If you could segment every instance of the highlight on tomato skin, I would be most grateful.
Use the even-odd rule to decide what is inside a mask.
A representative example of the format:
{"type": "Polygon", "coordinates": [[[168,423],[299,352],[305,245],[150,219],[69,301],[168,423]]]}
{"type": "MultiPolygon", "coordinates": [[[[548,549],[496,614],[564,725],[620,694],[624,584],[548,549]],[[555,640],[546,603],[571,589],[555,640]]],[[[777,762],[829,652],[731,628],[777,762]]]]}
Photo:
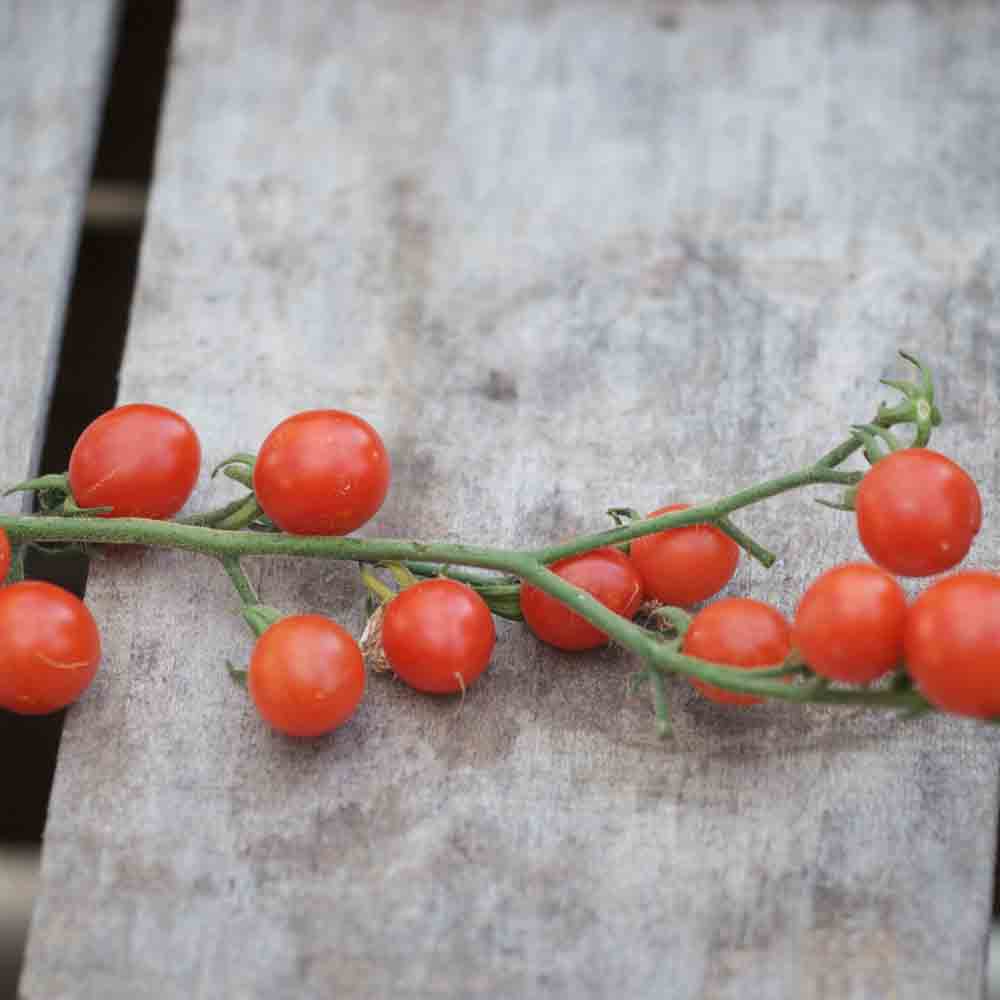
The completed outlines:
{"type": "Polygon", "coordinates": [[[981,525],[982,513],[980,494],[973,479],[950,458],[929,449],[914,447],[890,453],[875,463],[858,485],[855,500],[856,519],[859,538],[872,560],[895,575],[906,577],[924,577],[938,574],[954,568],[965,558],[981,525]]]}
{"type": "MultiPolygon", "coordinates": [[[[732,578],[738,566],[740,550],[735,542],[714,525],[701,524],[669,529],[635,539],[630,545],[630,557],[640,575],[646,596],[665,604],[688,607],[712,597],[724,588],[732,578]]],[[[687,509],[689,504],[676,503],[651,512],[649,518],[687,509]]]]}
{"type": "Polygon", "coordinates": [[[90,685],[97,671],[101,656],[101,643],[97,624],[85,604],[68,591],[44,581],[27,580],[0,588],[0,698],[0,707],[21,715],[41,715],[57,711],[76,701],[90,685]]]}
{"type": "Polygon", "coordinates": [[[907,608],[906,595],[896,579],[880,567],[867,563],[845,563],[827,570],[806,589],[797,606],[793,627],[793,644],[814,673],[830,680],[865,685],[876,680],[897,667],[902,660],[907,608]]]}
{"type": "Polygon", "coordinates": [[[196,431],[183,416],[166,407],[145,403],[122,405],[99,416],[82,432],[71,453],[68,477],[74,500],[80,508],[111,507],[113,511],[96,516],[166,519],[177,513],[192,495],[200,471],[201,447],[196,431]]]}
{"type": "Polygon", "coordinates": [[[315,614],[285,616],[265,630],[255,644],[248,669],[247,686],[260,716],[274,729],[294,737],[316,737],[332,731],[346,722],[358,707],[365,689],[365,671],[361,650],[351,634],[331,619],[315,614]]]}
{"type": "MultiPolygon", "coordinates": [[[[637,613],[644,597],[641,579],[630,559],[619,549],[608,547],[565,558],[552,564],[549,568],[552,572],[590,594],[615,613],[630,619],[637,613]]],[[[521,608],[524,619],[534,634],[546,643],[567,651],[581,651],[602,646],[608,642],[608,636],[550,595],[525,582],[521,590],[521,608]]]]}
{"type": "Polygon", "coordinates": [[[911,605],[907,617],[904,642],[906,668],[920,693],[934,706],[944,711],[974,718],[1000,720],[1000,576],[985,571],[967,570],[943,578],[924,590],[911,605]]]}
{"type": "Polygon", "coordinates": [[[484,599],[470,587],[457,581],[440,578],[420,582],[404,589],[386,605],[382,626],[382,645],[386,658],[397,676],[412,688],[426,693],[449,694],[464,692],[483,672],[489,664],[496,642],[496,631],[492,615],[484,599]]]}
{"type": "Polygon", "coordinates": [[[4,529],[0,528],[0,585],[4,582],[9,574],[12,558],[12,552],[9,537],[4,529]]]}
{"type": "MultiPolygon", "coordinates": [[[[791,628],[782,614],[773,606],[751,598],[729,597],[714,602],[697,613],[692,620],[683,640],[683,652],[690,656],[721,664],[741,668],[779,666],[791,652],[791,628]]],[[[715,702],[745,706],[761,703],[764,699],[757,696],[730,691],[691,677],[691,684],[704,696],[715,702]]]]}
{"type": "Polygon", "coordinates": [[[254,464],[253,483],[257,499],[266,515],[283,530],[291,534],[339,536],[355,531],[372,518],[382,506],[390,486],[391,466],[389,456],[377,431],[358,415],[338,410],[309,410],[293,415],[276,426],[263,442],[254,464]]]}

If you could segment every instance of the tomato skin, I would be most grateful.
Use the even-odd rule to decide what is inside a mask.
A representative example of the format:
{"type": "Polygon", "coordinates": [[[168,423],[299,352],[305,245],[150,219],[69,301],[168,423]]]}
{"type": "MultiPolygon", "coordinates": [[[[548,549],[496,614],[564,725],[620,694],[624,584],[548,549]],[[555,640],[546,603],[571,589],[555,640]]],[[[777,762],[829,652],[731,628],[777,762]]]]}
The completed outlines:
{"type": "Polygon", "coordinates": [[[201,448],[196,432],[185,418],[168,408],[151,404],[128,404],[108,411],[97,418],[83,431],[72,451],[69,466],[69,480],[74,499],[80,507],[113,507],[111,512],[100,516],[164,519],[173,516],[184,506],[196,485],[201,463],[201,448]]]}
{"type": "Polygon", "coordinates": [[[903,642],[907,611],[906,596],[896,579],[879,567],[866,563],[847,563],[826,571],[811,584],[800,599],[795,615],[793,630],[793,643],[816,674],[831,680],[860,684],[870,683],[899,665],[903,657],[903,642]]]}
{"type": "Polygon", "coordinates": [[[939,709],[975,718],[992,719],[1000,717],[1000,577],[984,571],[964,571],[944,578],[924,590],[910,607],[905,628],[904,653],[908,672],[924,697],[939,709]]]}
{"type": "Polygon", "coordinates": [[[858,533],[862,543],[872,560],[896,575],[908,577],[930,576],[951,569],[965,557],[981,524],[981,500],[976,484],[962,468],[944,455],[922,448],[909,448],[889,454],[874,464],[858,486],[855,502],[858,533]]]}
{"type": "MultiPolygon", "coordinates": [[[[737,544],[714,525],[693,525],[663,531],[636,539],[630,543],[630,557],[642,580],[645,595],[666,604],[686,607],[710,598],[720,591],[732,578],[738,565],[740,550],[737,544]]],[[[651,518],[674,511],[688,509],[688,504],[672,504],[654,511],[647,516],[651,518]]]]}
{"type": "Polygon", "coordinates": [[[408,587],[391,600],[386,607],[382,625],[382,644],[386,657],[396,674],[411,687],[427,693],[444,694],[456,693],[469,687],[487,667],[495,645],[496,633],[492,615],[485,601],[472,588],[453,580],[441,578],[427,580],[408,587]]]}
{"type": "MultiPolygon", "coordinates": [[[[730,597],[712,603],[694,615],[683,642],[683,652],[688,655],[722,664],[749,668],[781,665],[791,650],[791,629],[783,615],[771,605],[750,598],[730,597]]],[[[764,700],[756,696],[732,692],[692,678],[693,686],[712,701],[737,705],[753,705],[764,700]]]]}
{"type": "Polygon", "coordinates": [[[12,555],[11,545],[7,533],[0,527],[0,585],[6,579],[10,570],[12,555]]]}
{"type": "MultiPolygon", "coordinates": [[[[590,594],[617,614],[630,619],[635,615],[643,599],[642,583],[638,573],[627,556],[616,548],[603,548],[557,561],[548,567],[552,572],[590,594]]],[[[551,596],[526,582],[521,589],[521,608],[525,620],[536,636],[551,645],[567,651],[580,651],[600,647],[608,642],[608,636],[551,596]]]]}
{"type": "Polygon", "coordinates": [[[263,511],[283,530],[292,534],[345,535],[362,526],[380,509],[389,488],[391,472],[389,456],[379,435],[371,425],[356,415],[339,410],[311,410],[292,415],[274,428],[265,440],[256,459],[253,476],[254,489],[263,511]]]}
{"type": "Polygon", "coordinates": [[[100,661],[101,645],[97,626],[88,608],[73,594],[47,582],[28,580],[0,588],[0,696],[0,707],[22,715],[40,715],[56,711],[77,700],[94,678],[100,661]]]}
{"type": "Polygon", "coordinates": [[[248,687],[259,714],[276,730],[295,737],[315,737],[329,732],[343,724],[355,711],[364,693],[365,673],[361,651],[350,633],[325,616],[307,614],[286,617],[271,625],[257,640],[249,663],[248,687]]]}

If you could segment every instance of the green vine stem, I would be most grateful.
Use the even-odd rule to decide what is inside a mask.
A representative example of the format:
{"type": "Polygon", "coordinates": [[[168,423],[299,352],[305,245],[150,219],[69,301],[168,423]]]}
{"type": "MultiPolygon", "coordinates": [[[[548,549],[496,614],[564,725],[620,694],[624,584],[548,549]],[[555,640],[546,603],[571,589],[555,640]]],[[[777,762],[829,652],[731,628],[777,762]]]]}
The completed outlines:
{"type": "MultiPolygon", "coordinates": [[[[481,586],[511,586],[511,578],[530,583],[564,603],[619,644],[644,658],[651,673],[660,731],[669,726],[660,676],[665,672],[693,677],[730,690],[788,701],[895,707],[914,713],[926,710],[927,702],[913,689],[842,689],[810,681],[793,685],[774,673],[808,673],[802,665],[771,667],[768,672],[741,670],[683,655],[679,635],[672,640],[622,617],[546,568],[557,560],[605,546],[618,545],[666,529],[705,523],[716,524],[767,566],[776,557],[729,521],[730,514],[790,490],[819,485],[856,486],[864,473],[835,468],[866,444],[856,433],[813,464],[711,502],[643,520],[631,520],[614,528],[534,550],[505,550],[484,546],[376,538],[297,536],[276,532],[251,530],[259,512],[252,494],[210,513],[174,521],[83,516],[35,515],[0,515],[0,524],[14,544],[53,542],[142,545],[191,551],[219,558],[244,602],[243,615],[257,634],[281,613],[260,604],[238,561],[246,556],[292,556],[356,561],[363,564],[400,563],[422,576],[432,569],[481,586]],[[503,573],[508,579],[471,574],[455,565],[503,573]]],[[[939,420],[927,370],[919,366],[923,383],[903,383],[905,399],[895,407],[881,406],[872,425],[886,429],[898,424],[914,424],[919,439],[939,420]]],[[[231,457],[217,468],[250,486],[251,454],[231,457]]],[[[663,615],[674,626],[681,626],[680,614],[663,615]]]]}

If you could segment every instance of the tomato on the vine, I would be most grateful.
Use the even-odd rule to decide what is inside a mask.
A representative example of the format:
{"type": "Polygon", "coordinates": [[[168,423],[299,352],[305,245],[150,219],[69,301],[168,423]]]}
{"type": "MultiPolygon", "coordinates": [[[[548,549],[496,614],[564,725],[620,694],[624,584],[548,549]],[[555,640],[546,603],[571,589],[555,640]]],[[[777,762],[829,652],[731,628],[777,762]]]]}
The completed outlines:
{"type": "Polygon", "coordinates": [[[7,532],[0,528],[0,584],[6,579],[10,570],[12,555],[11,546],[7,532]]]}
{"type": "Polygon", "coordinates": [[[944,455],[924,448],[908,448],[887,455],[875,463],[858,486],[855,501],[857,524],[860,540],[873,561],[895,574],[908,577],[923,577],[943,572],[955,566],[965,557],[981,524],[981,500],[976,484],[962,468],[944,455]]]}
{"type": "Polygon", "coordinates": [[[170,409],[152,404],[128,404],[103,413],[82,432],[71,453],[68,476],[74,500],[81,507],[111,507],[113,511],[103,516],[163,519],[176,514],[188,500],[196,484],[201,462],[201,448],[196,432],[184,417],[170,409]]]}
{"type": "Polygon", "coordinates": [[[56,711],[77,700],[94,678],[101,656],[100,638],[97,626],[89,610],[76,596],[50,583],[30,579],[0,589],[0,707],[24,715],[39,715],[56,711]]]}
{"type": "Polygon", "coordinates": [[[942,710],[967,716],[988,719],[1000,719],[1000,577],[984,571],[964,571],[938,581],[918,596],[909,609],[905,629],[904,652],[907,669],[917,687],[927,700],[942,710]]]}
{"type": "Polygon", "coordinates": [[[483,598],[470,587],[454,580],[441,578],[422,581],[403,590],[386,605],[382,626],[382,643],[385,656],[396,674],[408,685],[423,692],[444,694],[463,691],[487,668],[495,643],[496,634],[492,615],[483,598]]]}
{"type": "Polygon", "coordinates": [[[257,498],[266,515],[285,531],[294,534],[345,535],[362,526],[380,509],[389,488],[391,470],[389,457],[379,435],[371,425],[357,415],[337,410],[311,410],[292,415],[274,428],[264,441],[254,465],[253,484],[257,498]]]}
{"type": "MultiPolygon", "coordinates": [[[[695,615],[685,635],[682,647],[685,654],[717,663],[743,668],[777,666],[783,662],[791,650],[791,630],[784,616],[773,606],[750,598],[730,597],[712,603],[695,615]]],[[[713,701],[738,705],[751,705],[763,701],[759,697],[727,690],[692,678],[693,686],[713,701]]]]}
{"type": "Polygon", "coordinates": [[[809,586],[800,600],[794,617],[793,642],[814,673],[832,680],[862,684],[874,681],[898,665],[902,659],[904,629],[907,612],[906,596],[896,579],[879,567],[865,563],[846,563],[826,571],[809,586]]]}
{"type": "MultiPolygon", "coordinates": [[[[669,605],[689,606],[714,596],[730,581],[737,567],[740,551],[738,545],[714,525],[702,524],[670,529],[635,539],[630,545],[630,558],[641,576],[645,595],[669,605]]],[[[673,504],[651,512],[650,518],[688,508],[688,504],[673,504]]]]}
{"type": "MultiPolygon", "coordinates": [[[[628,557],[616,548],[602,548],[556,561],[549,568],[552,572],[592,595],[612,611],[626,618],[633,618],[643,600],[642,580],[628,557]]],[[[521,609],[525,620],[537,637],[554,646],[569,651],[592,649],[607,644],[608,636],[547,593],[529,584],[524,584],[521,589],[521,609]]]]}
{"type": "Polygon", "coordinates": [[[292,736],[313,737],[329,732],[343,724],[355,711],[363,695],[365,684],[365,670],[360,648],[348,631],[328,618],[313,614],[287,616],[268,627],[257,640],[250,661],[247,680],[250,693],[260,715],[275,729],[292,736]]]}

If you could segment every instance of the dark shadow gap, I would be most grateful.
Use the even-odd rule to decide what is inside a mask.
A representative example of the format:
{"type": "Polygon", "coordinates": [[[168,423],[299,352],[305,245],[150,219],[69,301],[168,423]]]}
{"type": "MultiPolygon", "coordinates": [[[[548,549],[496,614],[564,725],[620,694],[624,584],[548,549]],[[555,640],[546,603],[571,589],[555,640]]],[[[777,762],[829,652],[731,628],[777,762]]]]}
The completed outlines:
{"type": "MultiPolygon", "coordinates": [[[[115,52],[96,149],[87,214],[82,227],[40,461],[40,471],[65,471],[75,438],[97,415],[115,405],[120,367],[137,268],[144,217],[144,194],[150,182],[177,0],[162,0],[154,4],[126,0],[117,29],[115,52]]],[[[6,769],[5,806],[0,812],[0,847],[17,848],[18,870],[30,871],[44,828],[64,716],[22,717],[0,711],[0,759],[17,764],[6,769]]],[[[27,568],[29,576],[49,580],[83,596],[87,576],[87,561],[77,556],[56,556],[30,553],[27,568]]],[[[0,945],[0,998],[14,997],[19,976],[19,932],[13,926],[0,945]]]]}
{"type": "MultiPolygon", "coordinates": [[[[96,210],[89,213],[82,230],[41,457],[40,471],[65,471],[75,438],[96,416],[115,405],[121,361],[136,273],[143,220],[141,210],[130,220],[96,210]]],[[[144,189],[150,179],[176,5],[175,0],[149,4],[131,0],[124,7],[92,173],[91,192],[117,185],[127,190],[144,189]]],[[[2,759],[19,761],[12,788],[8,788],[7,807],[0,812],[0,842],[41,842],[63,716],[27,718],[0,712],[0,753],[2,759]]],[[[87,577],[87,561],[78,556],[55,556],[32,553],[27,564],[29,575],[56,583],[82,596],[87,577]]]]}

